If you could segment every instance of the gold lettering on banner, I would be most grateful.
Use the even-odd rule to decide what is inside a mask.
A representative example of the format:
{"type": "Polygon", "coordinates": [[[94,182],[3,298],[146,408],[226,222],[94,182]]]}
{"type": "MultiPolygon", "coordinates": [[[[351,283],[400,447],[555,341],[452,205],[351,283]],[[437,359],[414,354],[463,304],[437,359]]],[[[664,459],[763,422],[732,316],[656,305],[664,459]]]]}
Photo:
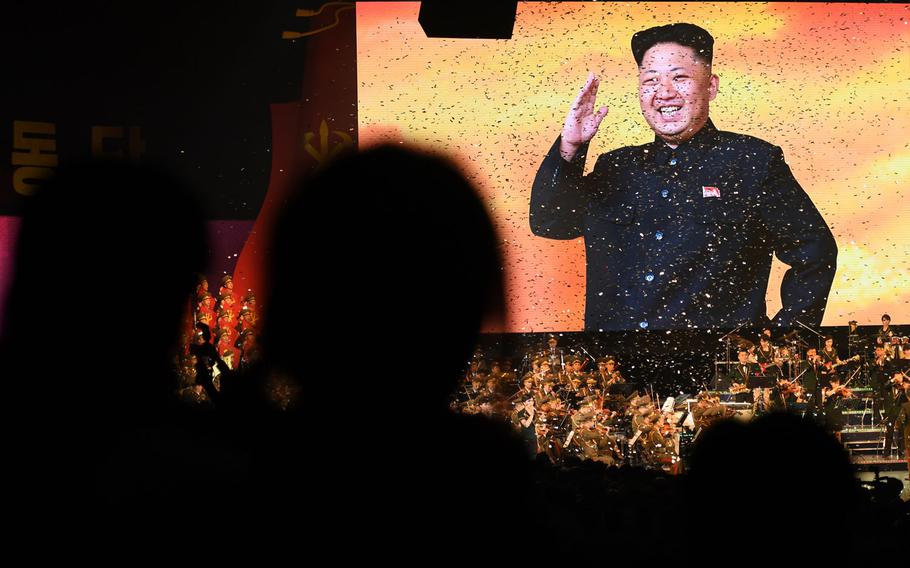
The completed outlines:
{"type": "Polygon", "coordinates": [[[312,132],[308,132],[304,133],[303,142],[303,149],[320,164],[325,162],[344,150],[353,146],[353,140],[351,136],[344,132],[340,131],[331,131],[332,134],[337,135],[341,140],[330,147],[329,138],[329,128],[326,121],[322,119],[319,129],[319,148],[314,147],[311,142],[315,139],[316,134],[312,132]]]}
{"type": "Polygon", "coordinates": [[[123,151],[119,149],[109,150],[105,150],[105,140],[123,139],[123,131],[122,127],[110,126],[93,126],[91,129],[91,154],[93,158],[123,158],[123,151]]]}
{"type": "Polygon", "coordinates": [[[53,177],[55,168],[58,164],[56,140],[56,123],[24,121],[13,121],[13,150],[11,154],[11,165],[16,166],[13,171],[13,187],[16,192],[25,196],[31,195],[40,185],[40,181],[53,177]]]}
{"type": "Polygon", "coordinates": [[[141,137],[141,128],[137,126],[133,126],[129,128],[128,137],[128,147],[130,159],[133,161],[138,161],[142,154],[144,154],[146,147],[146,143],[141,137]]]}
{"type": "Polygon", "coordinates": [[[338,6],[334,13],[334,22],[330,24],[317,29],[304,32],[282,31],[282,39],[293,40],[317,34],[331,29],[339,25],[340,21],[339,14],[344,11],[354,9],[355,5],[351,2],[327,2],[316,11],[305,9],[297,9],[295,13],[296,17],[313,17],[319,15],[327,8],[333,6],[338,6]]]}
{"type": "Polygon", "coordinates": [[[141,137],[141,128],[136,126],[130,127],[126,136],[124,132],[124,128],[119,126],[93,126],[91,130],[91,154],[93,158],[112,159],[121,159],[126,156],[122,142],[114,144],[114,141],[122,141],[126,138],[126,149],[130,160],[137,161],[145,150],[145,142],[141,137]]]}

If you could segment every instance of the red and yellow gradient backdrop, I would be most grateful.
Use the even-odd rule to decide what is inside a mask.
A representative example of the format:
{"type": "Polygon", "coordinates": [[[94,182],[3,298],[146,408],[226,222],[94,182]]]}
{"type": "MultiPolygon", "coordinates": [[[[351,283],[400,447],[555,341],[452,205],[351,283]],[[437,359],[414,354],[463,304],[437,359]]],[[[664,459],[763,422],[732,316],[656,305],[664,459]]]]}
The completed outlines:
{"type": "MultiPolygon", "coordinates": [[[[653,135],[640,113],[637,97],[637,70],[628,44],[634,31],[683,20],[702,25],[715,36],[714,72],[720,76],[720,91],[710,111],[717,128],[756,136],[782,147],[794,174],[812,198],[834,232],[839,246],[839,266],[823,325],[842,325],[854,318],[861,324],[878,323],[882,312],[891,313],[895,324],[910,323],[910,42],[910,6],[877,4],[605,3],[519,4],[512,40],[428,39],[417,22],[419,4],[415,3],[362,3],[357,5],[359,130],[361,147],[393,140],[431,146],[456,157],[488,203],[502,238],[509,305],[505,331],[579,330],[584,326],[584,253],[581,239],[558,242],[532,236],[527,219],[531,183],[542,158],[559,133],[567,109],[591,69],[602,78],[597,100],[611,109],[591,147],[589,158],[616,147],[653,141],[653,135]]],[[[776,260],[766,302],[771,316],[780,308],[779,285],[785,266],[776,260]]]]}

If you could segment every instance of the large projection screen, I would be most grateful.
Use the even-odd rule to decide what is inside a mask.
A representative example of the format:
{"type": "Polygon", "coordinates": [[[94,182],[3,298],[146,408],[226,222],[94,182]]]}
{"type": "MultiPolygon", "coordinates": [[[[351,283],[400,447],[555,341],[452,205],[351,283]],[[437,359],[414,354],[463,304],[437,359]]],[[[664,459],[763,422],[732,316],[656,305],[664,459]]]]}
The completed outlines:
{"type": "MultiPolygon", "coordinates": [[[[721,78],[709,115],[718,129],[754,136],[782,148],[786,162],[829,226],[838,246],[837,270],[822,325],[844,325],[849,320],[874,325],[886,311],[898,325],[910,321],[910,95],[910,12],[905,5],[770,3],[519,3],[512,40],[427,39],[417,20],[419,3],[358,3],[357,8],[359,144],[363,147],[385,142],[425,145],[450,155],[464,168],[487,202],[502,240],[508,311],[505,328],[486,331],[532,332],[581,330],[584,326],[586,257],[583,240],[550,240],[533,235],[527,222],[531,187],[539,165],[559,134],[567,111],[590,70],[602,79],[596,103],[611,109],[589,149],[586,170],[590,171],[598,155],[620,147],[650,143],[655,136],[642,116],[638,98],[638,69],[629,47],[632,34],[648,27],[686,20],[706,28],[715,37],[713,71],[721,78]]],[[[767,314],[772,317],[781,307],[780,283],[787,266],[775,258],[766,294],[767,314]]]]}

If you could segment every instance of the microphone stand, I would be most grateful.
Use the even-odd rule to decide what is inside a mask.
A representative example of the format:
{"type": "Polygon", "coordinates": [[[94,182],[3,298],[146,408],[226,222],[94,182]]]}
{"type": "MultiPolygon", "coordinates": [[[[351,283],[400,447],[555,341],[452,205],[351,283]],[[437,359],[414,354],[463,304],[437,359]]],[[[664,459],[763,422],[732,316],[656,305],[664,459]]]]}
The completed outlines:
{"type": "Polygon", "coordinates": [[[587,355],[590,359],[596,363],[597,360],[582,346],[581,345],[577,345],[577,347],[587,355]]]}
{"type": "Polygon", "coordinates": [[[795,318],[793,321],[802,327],[808,330],[817,336],[818,336],[818,350],[821,351],[822,347],[822,339],[825,337],[822,334],[810,327],[804,324],[795,318]]]}
{"type": "MultiPolygon", "coordinates": [[[[726,351],[725,355],[724,366],[725,370],[725,374],[728,374],[730,370],[731,358],[732,357],[731,344],[729,337],[737,332],[747,324],[744,322],[734,329],[717,340],[720,342],[725,342],[726,351]]],[[[715,376],[717,371],[716,366],[715,367],[715,376]]]]}
{"type": "Polygon", "coordinates": [[[736,328],[718,339],[719,342],[723,342],[726,339],[731,335],[732,335],[741,329],[746,325],[746,323],[742,323],[736,328]]]}

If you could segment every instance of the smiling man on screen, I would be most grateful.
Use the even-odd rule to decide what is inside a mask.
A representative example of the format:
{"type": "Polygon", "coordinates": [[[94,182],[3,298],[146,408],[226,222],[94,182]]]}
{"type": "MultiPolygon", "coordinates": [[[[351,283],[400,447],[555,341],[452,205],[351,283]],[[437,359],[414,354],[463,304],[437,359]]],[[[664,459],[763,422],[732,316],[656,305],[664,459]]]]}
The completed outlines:
{"type": "Polygon", "coordinates": [[[742,324],[767,325],[765,298],[773,254],[789,265],[781,286],[782,308],[772,323],[788,328],[795,319],[808,325],[820,325],[836,269],[837,247],[829,227],[792,174],[779,147],[750,136],[717,130],[709,117],[709,103],[717,96],[719,77],[712,73],[713,37],[705,30],[692,24],[678,23],[637,32],[632,39],[632,51],[639,68],[639,101],[644,118],[655,133],[653,143],[619,148],[598,157],[592,174],[583,175],[587,147],[609,109],[594,106],[600,80],[591,73],[568,113],[562,133],[540,166],[532,188],[529,220],[534,235],[558,240],[584,237],[587,264],[585,329],[591,331],[704,327],[732,328],[742,324]]]}

